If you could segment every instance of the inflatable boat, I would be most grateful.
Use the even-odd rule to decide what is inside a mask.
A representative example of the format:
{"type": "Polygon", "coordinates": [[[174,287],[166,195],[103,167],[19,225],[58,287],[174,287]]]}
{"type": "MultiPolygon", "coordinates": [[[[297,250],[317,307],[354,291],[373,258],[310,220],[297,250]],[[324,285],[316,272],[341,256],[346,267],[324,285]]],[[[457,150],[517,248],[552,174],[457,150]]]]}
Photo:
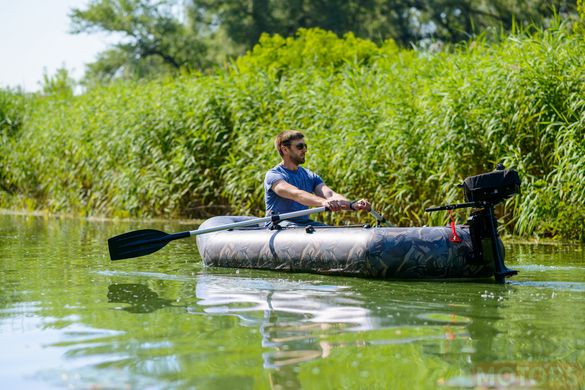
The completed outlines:
{"type": "Polygon", "coordinates": [[[504,282],[506,278],[517,273],[504,265],[504,249],[498,233],[494,209],[497,204],[520,191],[520,181],[517,172],[500,167],[496,171],[466,178],[462,185],[466,202],[425,209],[430,212],[463,208],[473,208],[466,225],[439,227],[383,227],[384,218],[372,210],[377,222],[374,226],[366,225],[354,227],[280,227],[281,221],[328,210],[324,207],[259,218],[240,216],[221,216],[208,219],[196,230],[171,234],[149,229],[134,231],[110,238],[108,242],[111,260],[119,260],[146,255],[157,251],[173,240],[196,236],[198,249],[205,265],[213,267],[246,268],[397,279],[479,279],[495,277],[496,282],[504,282]],[[271,228],[264,227],[266,222],[271,222],[271,228]]]}
{"type": "MultiPolygon", "coordinates": [[[[212,233],[197,235],[197,246],[205,265],[213,267],[246,268],[395,279],[478,279],[495,277],[499,283],[518,272],[506,268],[504,261],[504,249],[497,231],[497,221],[494,215],[494,206],[519,190],[519,178],[515,171],[498,170],[490,173],[467,178],[462,186],[466,189],[466,203],[429,208],[429,212],[467,207],[476,208],[465,225],[438,227],[417,227],[403,228],[382,226],[381,220],[374,226],[369,225],[350,227],[278,227],[278,216],[271,230],[260,224],[239,229],[220,230],[212,233]]],[[[236,216],[220,216],[206,220],[198,229],[205,230],[252,221],[254,217],[236,216]]]]}

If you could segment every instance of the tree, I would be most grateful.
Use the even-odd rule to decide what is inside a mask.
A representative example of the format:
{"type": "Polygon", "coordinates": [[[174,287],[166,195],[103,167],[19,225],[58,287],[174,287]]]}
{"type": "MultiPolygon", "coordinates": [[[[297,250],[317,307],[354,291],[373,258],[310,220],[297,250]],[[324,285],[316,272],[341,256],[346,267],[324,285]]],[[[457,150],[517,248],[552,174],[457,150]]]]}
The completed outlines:
{"type": "Polygon", "coordinates": [[[510,31],[514,25],[525,25],[532,24],[542,26],[557,13],[568,14],[575,14],[575,0],[370,0],[290,0],[285,2],[278,0],[219,1],[211,0],[192,0],[192,7],[207,15],[208,20],[214,20],[218,30],[224,29],[231,40],[249,49],[256,43],[261,33],[278,34],[291,37],[299,28],[317,27],[334,32],[339,36],[352,31],[356,36],[380,42],[390,38],[403,46],[409,46],[425,39],[432,39],[451,43],[466,40],[490,28],[506,31],[510,31]]]}
{"type": "Polygon", "coordinates": [[[73,9],[70,15],[73,33],[85,33],[100,32],[115,33],[121,36],[122,42],[100,54],[96,62],[90,65],[86,77],[86,81],[101,82],[110,80],[116,77],[139,78],[165,73],[174,73],[182,69],[202,69],[209,65],[206,59],[206,46],[202,41],[197,26],[192,24],[192,19],[181,18],[182,10],[179,1],[117,0],[92,0],[85,9],[73,9]]]}
{"type": "Polygon", "coordinates": [[[576,0],[287,0],[92,0],[85,10],[74,9],[71,15],[74,33],[88,33],[99,31],[119,34],[122,38],[120,43],[100,54],[96,62],[90,65],[86,74],[86,83],[100,83],[117,77],[130,78],[141,78],[164,73],[174,73],[181,69],[206,69],[212,65],[224,62],[227,57],[240,55],[253,48],[262,33],[277,34],[285,37],[294,35],[298,29],[318,27],[336,33],[339,37],[350,31],[357,37],[369,39],[379,43],[391,38],[401,46],[423,46],[431,42],[454,43],[470,39],[479,34],[490,36],[486,31],[495,31],[494,37],[517,26],[529,25],[544,26],[556,15],[576,15],[576,0]]]}

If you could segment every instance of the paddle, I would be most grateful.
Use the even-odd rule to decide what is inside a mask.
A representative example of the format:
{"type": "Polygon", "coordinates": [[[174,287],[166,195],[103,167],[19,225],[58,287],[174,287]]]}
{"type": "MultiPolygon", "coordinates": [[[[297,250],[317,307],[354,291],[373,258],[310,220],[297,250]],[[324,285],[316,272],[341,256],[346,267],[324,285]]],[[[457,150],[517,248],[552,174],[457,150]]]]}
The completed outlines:
{"type": "Polygon", "coordinates": [[[139,230],[126,233],[113,237],[108,240],[108,244],[111,260],[118,260],[138,257],[153,253],[161,249],[171,241],[192,236],[224,230],[256,225],[266,222],[272,222],[276,223],[282,220],[305,216],[330,210],[324,206],[316,208],[259,218],[197,230],[188,231],[171,234],[156,230],[150,229],[139,230]]]}

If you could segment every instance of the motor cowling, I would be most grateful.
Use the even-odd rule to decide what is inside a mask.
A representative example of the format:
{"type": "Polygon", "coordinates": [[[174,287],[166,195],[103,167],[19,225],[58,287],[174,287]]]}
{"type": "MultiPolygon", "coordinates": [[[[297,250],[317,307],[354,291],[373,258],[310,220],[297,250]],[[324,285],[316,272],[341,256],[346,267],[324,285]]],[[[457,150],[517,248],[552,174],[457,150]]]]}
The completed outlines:
{"type": "Polygon", "coordinates": [[[465,178],[461,187],[463,187],[464,195],[466,202],[478,202],[483,201],[495,204],[499,203],[515,194],[520,194],[520,179],[517,171],[509,169],[507,170],[503,169],[465,178]]]}

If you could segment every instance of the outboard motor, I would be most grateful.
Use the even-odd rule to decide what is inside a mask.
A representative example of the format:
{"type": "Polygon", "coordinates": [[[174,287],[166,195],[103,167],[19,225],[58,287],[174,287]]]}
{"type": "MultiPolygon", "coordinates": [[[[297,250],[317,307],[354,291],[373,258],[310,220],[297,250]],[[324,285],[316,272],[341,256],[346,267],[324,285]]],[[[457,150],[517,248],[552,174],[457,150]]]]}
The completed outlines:
{"type": "Polygon", "coordinates": [[[466,178],[459,187],[463,188],[466,203],[447,205],[438,207],[428,208],[424,211],[430,212],[463,208],[474,208],[479,210],[472,212],[467,222],[469,226],[474,252],[471,261],[475,263],[483,263],[491,259],[494,263],[494,273],[497,283],[503,283],[506,277],[517,275],[517,271],[508,269],[504,263],[504,249],[497,231],[497,221],[494,211],[495,206],[512,196],[520,193],[520,179],[516,170],[507,170],[499,163],[495,171],[466,178]]]}

